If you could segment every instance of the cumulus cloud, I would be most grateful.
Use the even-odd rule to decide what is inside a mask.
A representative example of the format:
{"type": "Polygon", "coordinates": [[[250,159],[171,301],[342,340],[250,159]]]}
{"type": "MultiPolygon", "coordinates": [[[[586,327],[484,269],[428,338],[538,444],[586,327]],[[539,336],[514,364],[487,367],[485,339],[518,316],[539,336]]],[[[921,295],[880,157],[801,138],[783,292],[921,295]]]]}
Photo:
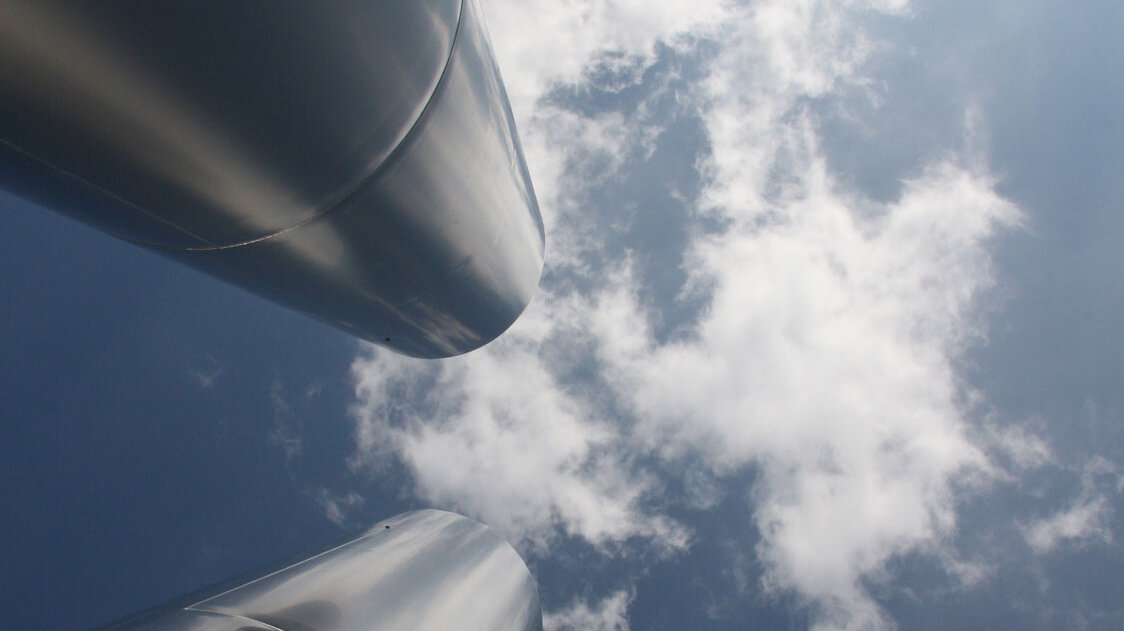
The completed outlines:
{"type": "Polygon", "coordinates": [[[654,480],[638,472],[629,461],[628,450],[611,421],[579,392],[566,392],[548,367],[549,350],[539,343],[534,313],[521,326],[486,351],[438,363],[420,362],[370,348],[352,365],[359,397],[355,409],[358,449],[354,464],[378,464],[380,458],[397,454],[413,471],[417,494],[437,505],[457,507],[478,517],[516,542],[544,552],[558,532],[576,536],[600,547],[638,536],[649,538],[668,548],[683,547],[687,535],[671,519],[641,514],[639,507],[654,490],[654,480]]]}
{"type": "MultiPolygon", "coordinates": [[[[986,330],[978,298],[994,283],[987,243],[1000,228],[1019,223],[1019,210],[999,195],[979,156],[933,155],[889,202],[871,200],[837,180],[828,165],[810,103],[844,91],[866,89],[865,62],[881,48],[860,26],[869,12],[905,14],[904,1],[706,3],[686,10],[681,3],[624,2],[518,3],[489,2],[488,17],[516,106],[549,230],[549,263],[541,292],[513,329],[483,350],[444,362],[420,362],[366,347],[354,363],[356,468],[398,459],[411,471],[417,496],[479,517],[533,553],[543,553],[563,535],[581,540],[608,554],[620,554],[625,541],[643,542],[664,553],[682,550],[701,536],[668,515],[671,502],[709,511],[726,494],[723,481],[748,470],[757,472],[750,529],[756,530],[762,589],[796,593],[822,628],[868,629],[892,624],[865,588],[895,556],[938,551],[957,526],[957,492],[968,478],[992,473],[987,447],[972,436],[956,361],[986,330]],[[640,111],[589,113],[545,96],[559,83],[578,84],[608,58],[640,64],[615,90],[640,86],[657,40],[688,48],[701,41],[716,50],[682,100],[706,130],[706,158],[697,165],[703,192],[690,200],[689,245],[680,253],[688,281],[677,293],[705,303],[699,317],[667,341],[652,333],[663,306],[644,295],[630,256],[607,257],[607,234],[589,230],[581,195],[650,156],[663,128],[640,111]],[[689,498],[667,498],[668,480],[681,482],[689,498]]],[[[580,603],[547,619],[555,627],[626,628],[627,597],[618,592],[594,608],[580,603]]],[[[1023,440],[1025,462],[1045,455],[1023,440]]]]}
{"type": "Polygon", "coordinates": [[[709,311],[689,341],[656,346],[627,290],[605,300],[595,317],[601,358],[618,390],[629,395],[641,444],[670,458],[698,454],[718,472],[754,464],[764,475],[756,490],[756,526],[763,537],[758,553],[770,566],[770,584],[795,588],[821,602],[840,603],[849,616],[871,617],[872,606],[861,594],[860,579],[882,567],[888,558],[938,540],[956,525],[952,493],[957,477],[986,466],[983,453],[969,439],[956,399],[957,382],[951,362],[972,328],[968,312],[972,297],[989,282],[982,241],[1012,208],[989,191],[989,184],[949,165],[940,165],[921,179],[907,184],[902,200],[878,211],[875,225],[861,226],[845,202],[823,188],[777,207],[769,227],[731,232],[697,247],[698,270],[704,270],[714,290],[709,311]]]}

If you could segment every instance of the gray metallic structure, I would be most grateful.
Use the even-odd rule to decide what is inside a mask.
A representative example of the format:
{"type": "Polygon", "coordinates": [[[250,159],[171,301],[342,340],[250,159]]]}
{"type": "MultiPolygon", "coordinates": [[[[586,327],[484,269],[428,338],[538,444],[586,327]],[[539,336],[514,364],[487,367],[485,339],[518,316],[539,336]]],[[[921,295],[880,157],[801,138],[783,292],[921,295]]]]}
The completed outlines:
{"type": "MultiPolygon", "coordinates": [[[[530,301],[543,266],[544,230],[509,104],[474,0],[245,0],[240,2],[0,0],[0,187],[405,354],[441,358],[478,348],[507,329],[530,301]]],[[[451,513],[419,510],[380,523],[359,538],[291,566],[191,604],[162,607],[112,627],[121,631],[338,631],[479,629],[520,631],[541,629],[542,617],[534,580],[514,549],[483,525],[451,513]]]]}
{"type": "Polygon", "coordinates": [[[251,0],[236,2],[33,0],[0,0],[0,187],[402,353],[420,357],[445,357],[475,349],[501,334],[521,314],[537,286],[544,255],[543,226],[509,106],[474,0],[251,0]]]}
{"type": "Polygon", "coordinates": [[[534,580],[514,549],[482,524],[449,512],[426,510],[403,514],[378,524],[357,539],[270,574],[185,606],[165,606],[106,628],[115,631],[443,631],[454,629],[489,631],[536,631],[542,629],[542,614],[534,580]]]}

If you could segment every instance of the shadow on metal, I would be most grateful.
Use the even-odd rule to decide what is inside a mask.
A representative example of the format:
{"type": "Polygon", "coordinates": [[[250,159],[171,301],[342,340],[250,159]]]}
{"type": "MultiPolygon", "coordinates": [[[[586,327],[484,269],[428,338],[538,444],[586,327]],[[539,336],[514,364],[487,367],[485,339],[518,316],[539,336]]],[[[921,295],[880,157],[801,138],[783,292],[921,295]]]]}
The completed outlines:
{"type": "Polygon", "coordinates": [[[485,629],[499,631],[537,631],[542,629],[541,608],[534,580],[515,550],[500,537],[478,522],[445,511],[421,510],[384,520],[356,539],[275,572],[188,605],[162,607],[104,629],[108,631],[232,631],[257,629],[289,631],[444,631],[450,629],[485,629]]]}
{"type": "Polygon", "coordinates": [[[119,4],[60,0],[0,0],[0,187],[156,251],[398,352],[420,357],[444,357],[473,350],[504,332],[525,308],[537,286],[544,255],[543,225],[507,98],[474,0],[325,0],[314,3],[292,0],[200,4],[163,1],[119,4]]]}

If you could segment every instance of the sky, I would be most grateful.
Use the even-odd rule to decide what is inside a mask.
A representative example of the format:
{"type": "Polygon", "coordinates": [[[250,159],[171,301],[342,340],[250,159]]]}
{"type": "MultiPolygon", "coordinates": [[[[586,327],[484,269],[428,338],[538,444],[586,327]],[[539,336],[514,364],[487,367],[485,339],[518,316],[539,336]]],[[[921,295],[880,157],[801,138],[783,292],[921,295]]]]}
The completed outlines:
{"type": "Polygon", "coordinates": [[[426,506],[454,510],[491,525],[520,551],[538,581],[548,629],[1120,629],[1124,620],[1124,377],[1124,212],[1123,41],[1124,5],[1078,1],[700,0],[696,2],[485,0],[484,7],[546,223],[547,261],[539,292],[512,329],[481,350],[446,361],[399,357],[28,203],[0,195],[0,628],[85,629],[317,547],[398,512],[426,506]]]}

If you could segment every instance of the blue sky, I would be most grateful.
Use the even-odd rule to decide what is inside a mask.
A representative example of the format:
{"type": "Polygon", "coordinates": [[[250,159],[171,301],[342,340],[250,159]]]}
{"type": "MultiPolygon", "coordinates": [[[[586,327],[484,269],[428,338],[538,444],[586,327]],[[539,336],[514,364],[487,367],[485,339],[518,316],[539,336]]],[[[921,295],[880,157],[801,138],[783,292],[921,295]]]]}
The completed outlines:
{"type": "Polygon", "coordinates": [[[0,628],[83,629],[301,552],[402,510],[426,506],[456,510],[486,522],[520,549],[539,581],[550,629],[667,629],[1118,628],[1122,623],[1124,450],[1122,192],[1122,9],[1101,3],[993,2],[574,2],[494,0],[484,4],[548,228],[548,261],[540,292],[514,328],[487,348],[444,362],[403,359],[21,201],[0,197],[0,314],[0,628]]]}

